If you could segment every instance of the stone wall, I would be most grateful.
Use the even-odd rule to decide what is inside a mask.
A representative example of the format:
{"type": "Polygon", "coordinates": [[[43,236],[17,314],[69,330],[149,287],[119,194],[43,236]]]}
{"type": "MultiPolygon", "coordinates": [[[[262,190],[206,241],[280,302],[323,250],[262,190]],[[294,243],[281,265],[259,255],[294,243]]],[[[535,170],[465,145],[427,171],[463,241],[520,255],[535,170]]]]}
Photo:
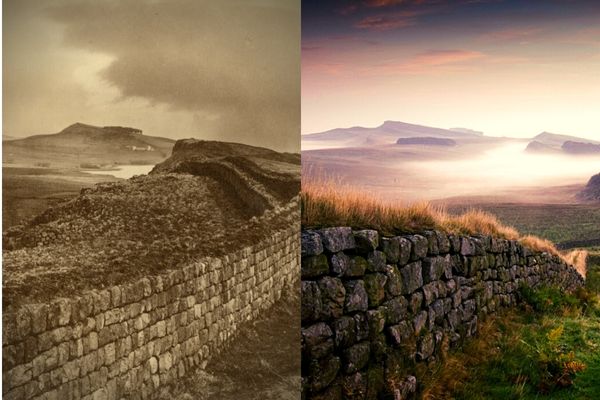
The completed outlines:
{"type": "Polygon", "coordinates": [[[418,385],[412,373],[417,362],[433,361],[441,351],[476,333],[479,319],[501,307],[515,306],[519,302],[518,289],[523,283],[529,286],[554,285],[570,291],[585,283],[580,275],[556,256],[532,251],[517,242],[489,237],[462,237],[431,231],[422,234],[397,237],[383,237],[373,230],[353,231],[349,228],[327,228],[315,231],[303,231],[301,248],[302,260],[302,371],[303,399],[338,399],[342,398],[375,399],[385,396],[397,399],[411,398],[418,385]]]}
{"type": "MultiPolygon", "coordinates": [[[[293,286],[300,276],[299,225],[294,222],[258,243],[218,258],[205,258],[179,269],[157,276],[150,276],[131,283],[87,292],[78,297],[57,299],[48,304],[30,304],[3,315],[3,399],[46,399],[50,400],[93,399],[150,398],[159,386],[170,383],[196,368],[204,368],[211,356],[215,355],[235,333],[239,324],[252,319],[279,299],[284,288],[293,286]]],[[[294,201],[290,209],[295,222],[300,220],[298,202],[294,201]]]]}

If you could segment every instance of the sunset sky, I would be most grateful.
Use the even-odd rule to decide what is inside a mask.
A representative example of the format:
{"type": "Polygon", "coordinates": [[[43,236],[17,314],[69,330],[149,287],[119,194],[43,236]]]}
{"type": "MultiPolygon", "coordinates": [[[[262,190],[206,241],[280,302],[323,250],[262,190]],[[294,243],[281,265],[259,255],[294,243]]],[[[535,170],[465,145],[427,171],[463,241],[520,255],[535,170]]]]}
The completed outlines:
{"type": "Polygon", "coordinates": [[[226,2],[189,0],[150,0],[128,1],[106,0],[3,0],[3,134],[18,137],[43,133],[55,133],[76,121],[96,125],[125,125],[143,129],[146,134],[177,138],[191,137],[241,142],[288,151],[298,151],[300,126],[300,0],[230,0],[226,2]]]}
{"type": "Polygon", "coordinates": [[[312,133],[340,127],[380,125],[384,120],[396,120],[443,128],[461,127],[473,129],[495,136],[531,137],[543,131],[600,139],[600,2],[568,0],[520,1],[485,0],[367,0],[354,2],[333,0],[302,1],[302,133],[312,133]]]}

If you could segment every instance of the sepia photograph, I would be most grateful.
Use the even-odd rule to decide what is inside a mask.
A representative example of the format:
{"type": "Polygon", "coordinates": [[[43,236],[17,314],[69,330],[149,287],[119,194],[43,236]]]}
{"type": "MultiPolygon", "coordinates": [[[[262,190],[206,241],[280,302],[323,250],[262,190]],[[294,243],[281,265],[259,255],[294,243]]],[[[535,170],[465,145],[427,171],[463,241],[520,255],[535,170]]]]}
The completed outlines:
{"type": "Polygon", "coordinates": [[[233,0],[220,2],[187,0],[94,1],[78,0],[7,0],[3,1],[2,233],[2,398],[59,400],[164,399],[298,399],[301,393],[300,302],[300,2],[296,0],[233,0]]]}
{"type": "Polygon", "coordinates": [[[302,235],[302,391],[304,399],[600,399],[600,5],[599,1],[419,0],[310,1],[302,1],[302,235]]]}

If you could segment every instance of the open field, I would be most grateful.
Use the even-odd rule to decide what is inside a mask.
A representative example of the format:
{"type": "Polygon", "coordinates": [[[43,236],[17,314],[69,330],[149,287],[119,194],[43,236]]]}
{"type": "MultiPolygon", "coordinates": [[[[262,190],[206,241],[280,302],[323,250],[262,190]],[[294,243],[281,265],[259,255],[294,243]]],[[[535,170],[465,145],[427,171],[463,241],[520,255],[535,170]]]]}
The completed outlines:
{"type": "Polygon", "coordinates": [[[80,190],[85,187],[90,187],[97,183],[115,181],[114,177],[107,175],[95,175],[68,169],[3,167],[2,183],[3,201],[3,230],[26,221],[43,212],[49,207],[74,197],[79,194],[80,190]]]}

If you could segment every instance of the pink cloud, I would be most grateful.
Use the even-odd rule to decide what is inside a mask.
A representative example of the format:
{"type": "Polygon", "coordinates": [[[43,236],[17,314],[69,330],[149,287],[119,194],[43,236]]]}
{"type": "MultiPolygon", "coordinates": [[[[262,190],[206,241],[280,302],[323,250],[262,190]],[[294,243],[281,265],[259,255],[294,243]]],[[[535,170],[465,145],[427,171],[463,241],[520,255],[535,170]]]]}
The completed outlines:
{"type": "Polygon", "coordinates": [[[419,13],[412,11],[406,11],[392,14],[381,14],[379,15],[366,17],[357,22],[354,26],[361,29],[367,29],[380,31],[384,31],[402,28],[416,24],[416,17],[419,13]]]}
{"type": "Polygon", "coordinates": [[[541,28],[531,28],[533,27],[523,28],[513,27],[484,33],[480,38],[484,40],[503,41],[520,40],[528,38],[536,35],[543,31],[541,28]]]}
{"type": "Polygon", "coordinates": [[[406,73],[424,73],[443,70],[454,71],[463,69],[470,66],[463,65],[465,62],[483,58],[484,54],[476,51],[464,50],[434,50],[415,55],[415,56],[405,61],[394,63],[381,64],[363,71],[367,73],[387,74],[406,73]]]}

